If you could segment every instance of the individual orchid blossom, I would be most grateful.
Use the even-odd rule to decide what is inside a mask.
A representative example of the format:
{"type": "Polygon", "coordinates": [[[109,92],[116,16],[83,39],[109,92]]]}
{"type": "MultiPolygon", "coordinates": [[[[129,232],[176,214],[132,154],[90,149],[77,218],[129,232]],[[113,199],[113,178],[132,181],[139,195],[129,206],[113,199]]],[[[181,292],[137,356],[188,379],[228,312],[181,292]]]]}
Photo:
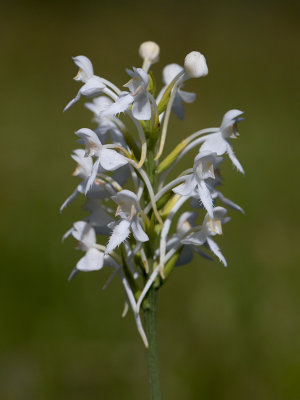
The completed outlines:
{"type": "Polygon", "coordinates": [[[150,95],[147,91],[149,80],[148,74],[141,68],[135,68],[134,66],[132,72],[130,69],[126,69],[126,71],[131,78],[124,86],[128,88],[130,92],[121,92],[119,97],[114,104],[113,104],[100,113],[100,117],[105,117],[111,115],[115,115],[123,112],[127,110],[132,103],[132,113],[134,117],[138,120],[149,120],[151,117],[151,105],[149,97],[150,95]]]}
{"type": "Polygon", "coordinates": [[[188,212],[183,213],[178,220],[175,235],[171,236],[167,243],[167,250],[169,250],[167,257],[168,259],[171,255],[175,254],[178,249],[183,246],[178,259],[176,263],[176,267],[190,263],[193,259],[194,253],[198,254],[207,260],[214,261],[210,256],[199,248],[199,246],[195,246],[190,244],[184,244],[183,241],[186,235],[190,234],[198,226],[194,223],[198,217],[198,212],[188,212]]]}
{"type": "Polygon", "coordinates": [[[220,155],[227,153],[235,167],[242,173],[244,173],[244,169],[236,157],[229,141],[229,138],[237,138],[239,134],[236,129],[237,122],[238,122],[244,119],[238,117],[244,113],[238,110],[233,109],[229,111],[224,115],[220,128],[219,132],[208,135],[201,147],[201,151],[213,151],[220,155]]]}
{"type": "Polygon", "coordinates": [[[98,157],[92,168],[92,171],[87,183],[86,188],[86,194],[94,182],[94,181],[98,172],[99,165],[105,170],[108,171],[114,171],[119,168],[127,164],[128,164],[128,160],[123,156],[114,150],[107,148],[107,146],[101,144],[100,140],[95,132],[87,128],[83,128],[75,132],[81,139],[81,142],[85,143],[86,149],[86,156],[93,156],[98,157]]]}
{"type": "Polygon", "coordinates": [[[184,117],[183,103],[192,103],[197,95],[183,90],[184,83],[189,79],[205,77],[209,72],[204,55],[197,51],[189,52],[182,62],[183,67],[174,63],[167,65],[163,70],[163,86],[157,95],[154,74],[149,68],[159,60],[160,48],[155,42],[148,41],[141,44],[139,51],[143,64],[125,70],[130,77],[123,91],[107,79],[95,75],[91,61],[85,56],[74,57],[74,61],[79,70],[75,80],[80,81],[83,85],[73,100],[68,103],[66,109],[79,100],[81,96],[94,98],[84,105],[93,113],[92,128],[81,128],[75,132],[79,142],[84,148],[74,150],[72,157],[77,165],[73,175],[81,180],[62,206],[61,211],[79,195],[86,200],[83,208],[86,213],[63,237],[73,236],[78,242],[78,248],[86,253],[77,263],[70,279],[79,271],[100,271],[104,265],[114,269],[105,286],[115,277],[120,279],[125,295],[125,308],[122,316],[131,308],[137,329],[148,351],[151,388],[155,384],[155,395],[151,394],[152,399],[159,400],[155,355],[155,315],[157,304],[157,294],[179,265],[187,265],[197,253],[207,260],[213,260],[215,255],[226,267],[227,263],[214,237],[222,234],[222,225],[230,220],[223,205],[237,211],[243,212],[242,208],[224,196],[219,187],[223,182],[220,171],[226,153],[240,172],[244,172],[232,149],[230,139],[238,136],[236,125],[241,119],[242,111],[234,109],[225,113],[220,127],[202,129],[183,137],[182,141],[169,153],[165,155],[165,144],[169,135],[169,121],[173,110],[180,119],[184,117]],[[193,165],[170,178],[174,165],[178,166],[184,156],[193,151],[193,165]]]}
{"type": "MultiPolygon", "coordinates": [[[[93,170],[93,162],[91,156],[86,156],[86,152],[82,149],[78,149],[73,152],[71,157],[77,162],[77,166],[72,175],[78,177],[82,180],[76,188],[74,192],[67,198],[61,207],[60,212],[76,198],[78,194],[86,194],[88,182],[93,170]]],[[[108,185],[102,180],[98,179],[93,182],[89,190],[89,197],[95,196],[98,197],[109,197],[110,191],[108,185]]]]}
{"type": "Polygon", "coordinates": [[[224,265],[227,266],[227,263],[218,246],[211,236],[220,235],[222,234],[222,225],[230,220],[230,218],[226,216],[227,210],[222,207],[216,207],[214,210],[214,216],[212,219],[208,213],[207,213],[204,219],[202,227],[200,231],[192,234],[188,237],[183,240],[182,243],[192,245],[200,246],[206,243],[211,251],[215,254],[224,265]]]}
{"type": "Polygon", "coordinates": [[[173,193],[174,192],[182,196],[191,196],[195,189],[198,194],[201,201],[211,217],[213,218],[213,203],[211,195],[208,187],[206,183],[206,179],[210,178],[214,179],[214,169],[213,165],[217,160],[216,153],[201,151],[196,157],[194,161],[193,174],[188,177],[185,182],[173,189],[173,193]]]}
{"type": "Polygon", "coordinates": [[[96,248],[96,234],[94,228],[88,223],[84,221],[79,221],[74,223],[72,228],[64,234],[63,240],[72,235],[78,242],[78,248],[81,250],[86,252],[85,256],[78,261],[76,265],[76,269],[82,271],[93,271],[100,270],[103,266],[104,257],[104,253],[100,251],[96,248]]]}
{"type": "Polygon", "coordinates": [[[148,236],[145,232],[139,219],[137,215],[141,210],[137,196],[132,192],[128,190],[122,190],[111,198],[118,204],[117,210],[115,215],[120,217],[122,219],[118,222],[109,225],[113,228],[111,236],[108,243],[106,247],[105,254],[109,253],[118,246],[126,240],[130,233],[131,228],[133,235],[137,242],[145,242],[149,240],[148,236]]]}
{"type": "Polygon", "coordinates": [[[100,77],[94,75],[93,71],[93,67],[91,61],[87,57],[83,56],[78,56],[73,58],[74,62],[79,68],[78,74],[73,78],[77,81],[82,81],[84,84],[80,89],[77,94],[67,105],[64,110],[65,111],[71,107],[75,103],[79,100],[81,96],[87,97],[91,97],[99,94],[105,90],[106,86],[103,81],[100,77]]]}

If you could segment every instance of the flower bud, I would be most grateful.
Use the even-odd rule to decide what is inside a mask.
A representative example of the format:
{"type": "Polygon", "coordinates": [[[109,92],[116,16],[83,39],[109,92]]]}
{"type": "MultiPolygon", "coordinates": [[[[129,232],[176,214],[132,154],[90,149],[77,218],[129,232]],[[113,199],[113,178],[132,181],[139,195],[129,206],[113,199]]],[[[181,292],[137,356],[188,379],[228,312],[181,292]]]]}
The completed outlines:
{"type": "Polygon", "coordinates": [[[141,44],[139,48],[139,54],[144,60],[148,60],[152,63],[155,63],[159,61],[159,57],[160,49],[159,45],[152,41],[146,41],[141,44]]]}
{"type": "Polygon", "coordinates": [[[201,53],[196,51],[192,51],[185,57],[184,66],[185,71],[189,78],[196,78],[200,77],[205,76],[208,74],[208,70],[205,57],[201,53]]]}

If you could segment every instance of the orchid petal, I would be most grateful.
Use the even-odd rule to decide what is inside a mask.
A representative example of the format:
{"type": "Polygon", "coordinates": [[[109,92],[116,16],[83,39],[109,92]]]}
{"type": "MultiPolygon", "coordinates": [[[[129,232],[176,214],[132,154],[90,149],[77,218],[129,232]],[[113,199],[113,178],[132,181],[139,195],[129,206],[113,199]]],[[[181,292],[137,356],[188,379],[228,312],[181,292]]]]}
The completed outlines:
{"type": "Polygon", "coordinates": [[[92,130],[88,128],[81,128],[74,133],[81,138],[82,138],[87,141],[90,142],[94,143],[97,147],[98,148],[100,148],[102,145],[100,140],[96,133],[92,130]]]}
{"type": "Polygon", "coordinates": [[[86,97],[90,97],[101,93],[105,88],[106,87],[103,83],[99,77],[94,76],[88,80],[81,88],[78,92],[76,96],[70,101],[64,109],[64,112],[80,99],[81,95],[82,95],[86,97]]]}
{"type": "Polygon", "coordinates": [[[78,194],[79,193],[77,187],[74,192],[67,198],[60,208],[60,212],[61,212],[73,201],[74,201],[78,194]]]}
{"type": "Polygon", "coordinates": [[[199,231],[199,232],[193,234],[183,239],[182,242],[184,244],[189,244],[197,246],[203,245],[205,242],[207,238],[207,236],[203,231],[199,231]]]}
{"type": "Polygon", "coordinates": [[[179,185],[172,189],[174,193],[178,194],[182,196],[190,196],[193,191],[195,187],[195,181],[192,175],[187,178],[186,182],[183,183],[179,185]]]}
{"type": "Polygon", "coordinates": [[[85,191],[85,195],[86,195],[88,191],[89,191],[93,184],[97,175],[100,163],[100,158],[98,158],[94,164],[93,166],[91,175],[88,180],[86,186],[85,191]]]}
{"type": "Polygon", "coordinates": [[[173,112],[174,112],[179,119],[183,120],[184,118],[184,108],[182,100],[178,93],[177,93],[174,100],[172,107],[173,112]]]}
{"type": "Polygon", "coordinates": [[[191,227],[192,226],[193,226],[198,216],[198,213],[196,212],[192,212],[186,211],[188,212],[184,212],[179,218],[177,224],[177,228],[178,233],[182,233],[183,234],[189,231],[191,227]]]}
{"type": "Polygon", "coordinates": [[[65,239],[69,237],[72,233],[73,231],[73,227],[71,228],[64,234],[62,238],[62,242],[64,242],[65,239]]]}
{"type": "Polygon", "coordinates": [[[222,131],[228,128],[229,126],[234,124],[236,120],[236,118],[242,114],[244,112],[236,109],[232,109],[234,110],[230,110],[224,114],[220,128],[221,132],[222,131]]]}
{"type": "Polygon", "coordinates": [[[223,203],[233,209],[239,211],[244,214],[245,213],[243,209],[238,205],[229,199],[224,196],[221,192],[217,191],[216,192],[214,192],[218,195],[216,197],[223,203]]]}
{"type": "Polygon", "coordinates": [[[148,241],[149,239],[148,235],[145,233],[141,225],[137,219],[135,218],[132,220],[131,227],[133,235],[137,241],[144,242],[148,241]]]}
{"type": "Polygon", "coordinates": [[[80,55],[80,56],[73,57],[73,60],[76,65],[79,69],[78,73],[74,80],[78,81],[87,82],[87,80],[91,78],[94,74],[93,70],[93,66],[90,60],[85,56],[80,55]]]}
{"type": "Polygon", "coordinates": [[[244,170],[238,159],[236,157],[230,144],[228,142],[227,145],[227,152],[229,157],[234,165],[237,169],[239,171],[243,174],[245,174],[244,170]]]}
{"type": "Polygon", "coordinates": [[[151,117],[151,106],[150,101],[146,93],[145,92],[141,92],[141,93],[135,96],[135,98],[132,110],[133,116],[138,120],[149,120],[151,117]]]}
{"type": "Polygon", "coordinates": [[[178,89],[178,94],[185,103],[191,103],[195,101],[196,99],[196,93],[195,93],[184,91],[180,89],[179,91],[178,89]]]}
{"type": "Polygon", "coordinates": [[[207,237],[207,243],[210,249],[219,259],[224,265],[226,268],[227,264],[226,259],[225,259],[220,250],[220,249],[214,240],[213,240],[209,237],[207,237]]]}
{"type": "Polygon", "coordinates": [[[207,211],[211,218],[213,218],[214,214],[213,213],[213,203],[211,195],[207,186],[204,180],[200,179],[198,183],[198,191],[200,199],[203,205],[207,211]]]}
{"type": "Polygon", "coordinates": [[[227,143],[223,138],[221,132],[217,132],[209,135],[208,136],[205,140],[200,149],[201,152],[204,151],[214,152],[218,154],[216,155],[221,155],[225,153],[227,149],[227,143]]]}
{"type": "Polygon", "coordinates": [[[102,82],[101,78],[97,76],[94,76],[88,80],[81,88],[80,91],[81,95],[85,96],[86,97],[91,97],[97,95],[99,95],[106,87],[104,83],[102,82]]]}
{"type": "Polygon", "coordinates": [[[75,103],[80,99],[81,95],[80,89],[77,94],[65,107],[63,111],[64,113],[67,110],[75,103]]]}
{"type": "Polygon", "coordinates": [[[113,171],[127,164],[128,164],[128,162],[126,158],[115,151],[110,149],[103,148],[101,151],[100,158],[99,158],[101,166],[106,170],[109,171],[113,171]]]}
{"type": "Polygon", "coordinates": [[[83,257],[77,262],[76,267],[78,270],[85,271],[92,271],[99,270],[103,267],[104,257],[103,253],[98,250],[94,248],[90,248],[87,252],[84,257],[83,257]]]}
{"type": "Polygon", "coordinates": [[[71,272],[68,278],[68,282],[72,282],[71,281],[78,273],[79,272],[77,268],[75,267],[71,272]]]}
{"type": "Polygon", "coordinates": [[[130,233],[130,222],[126,220],[122,219],[118,224],[116,224],[111,235],[108,243],[105,250],[105,256],[126,240],[130,233]]]}
{"type": "Polygon", "coordinates": [[[117,101],[109,106],[107,106],[104,110],[99,113],[100,117],[112,116],[126,111],[130,105],[131,104],[133,103],[134,99],[134,97],[129,94],[125,94],[127,95],[121,95],[117,101]]]}
{"type": "Polygon", "coordinates": [[[78,221],[73,224],[73,228],[72,233],[73,237],[76,239],[87,249],[93,246],[96,242],[96,236],[94,228],[87,222],[85,221],[78,221]]]}
{"type": "Polygon", "coordinates": [[[199,255],[205,259],[206,259],[213,262],[215,261],[212,257],[203,251],[198,248],[200,247],[194,247],[194,251],[199,255]]]}
{"type": "Polygon", "coordinates": [[[183,246],[182,250],[176,263],[176,266],[179,266],[184,265],[192,261],[193,257],[193,253],[192,248],[191,246],[183,246]]]}

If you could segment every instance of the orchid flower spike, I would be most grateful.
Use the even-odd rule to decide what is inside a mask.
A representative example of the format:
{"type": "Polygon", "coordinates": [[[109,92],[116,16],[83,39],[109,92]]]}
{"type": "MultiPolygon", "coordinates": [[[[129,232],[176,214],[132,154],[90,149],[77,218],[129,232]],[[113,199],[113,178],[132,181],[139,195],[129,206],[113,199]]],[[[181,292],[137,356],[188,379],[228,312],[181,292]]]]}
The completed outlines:
{"type": "Polygon", "coordinates": [[[146,41],[141,44],[139,48],[139,54],[144,61],[143,65],[143,69],[147,72],[152,64],[157,63],[159,60],[160,48],[158,44],[152,41],[146,41]]]}
{"type": "MultiPolygon", "coordinates": [[[[79,271],[98,271],[105,265],[114,269],[105,286],[115,277],[119,278],[124,289],[126,310],[131,307],[137,328],[146,347],[152,347],[152,338],[148,341],[143,325],[148,323],[147,312],[155,310],[154,297],[150,294],[160,289],[178,265],[186,265],[196,253],[209,260],[214,260],[215,256],[226,266],[226,261],[214,237],[222,234],[223,224],[229,221],[226,210],[218,204],[243,212],[242,208],[224,196],[218,188],[222,185],[221,164],[227,153],[237,170],[244,172],[232,149],[231,140],[238,137],[237,123],[242,120],[242,112],[234,108],[225,114],[219,127],[202,128],[186,136],[182,133],[182,140],[160,161],[166,150],[167,135],[172,140],[173,136],[169,132],[169,122],[173,112],[183,120],[185,103],[192,103],[196,98],[196,93],[183,91],[185,80],[207,76],[208,72],[205,56],[199,52],[193,51],[186,55],[183,66],[173,63],[165,66],[162,72],[163,86],[156,92],[156,80],[152,71],[148,74],[150,67],[159,60],[160,48],[155,42],[146,41],[139,46],[139,54],[143,60],[142,68],[125,69],[130,78],[122,91],[106,78],[95,75],[92,63],[87,57],[80,55],[73,59],[79,70],[75,78],[82,85],[76,96],[67,104],[66,110],[82,97],[93,98],[84,104],[92,113],[94,127],[78,129],[75,133],[82,148],[74,151],[71,155],[77,166],[73,174],[79,180],[73,192],[62,205],[61,211],[79,195],[85,201],[83,208],[87,214],[66,233],[63,239],[71,235],[78,241],[78,247],[85,255],[78,261],[69,279],[79,271]],[[190,150],[199,151],[192,156],[193,163],[189,169],[182,168],[178,176],[169,177],[174,168],[190,150]]],[[[147,325],[146,333],[152,332],[147,325]]]]}
{"type": "Polygon", "coordinates": [[[93,71],[93,67],[91,61],[87,57],[83,56],[78,56],[73,58],[74,62],[79,68],[78,74],[73,78],[77,81],[82,81],[84,84],[78,92],[76,96],[70,101],[64,109],[64,111],[70,108],[73,104],[79,100],[81,96],[90,97],[101,94],[100,93],[107,87],[103,82],[100,77],[94,75],[93,71]]]}

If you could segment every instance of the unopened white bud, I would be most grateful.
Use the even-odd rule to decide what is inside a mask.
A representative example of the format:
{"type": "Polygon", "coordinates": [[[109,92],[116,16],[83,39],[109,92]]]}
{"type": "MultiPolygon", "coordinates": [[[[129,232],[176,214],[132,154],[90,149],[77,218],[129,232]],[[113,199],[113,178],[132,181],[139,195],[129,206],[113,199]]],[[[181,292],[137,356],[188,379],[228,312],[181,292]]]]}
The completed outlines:
{"type": "Polygon", "coordinates": [[[205,76],[208,74],[208,68],[207,66],[205,57],[201,53],[196,51],[192,51],[185,57],[184,66],[185,71],[189,78],[196,78],[200,77],[205,76]]]}
{"type": "Polygon", "coordinates": [[[151,63],[155,63],[159,61],[159,58],[160,48],[158,44],[152,41],[146,41],[141,44],[139,48],[139,55],[145,60],[147,60],[151,62],[151,63]]]}

